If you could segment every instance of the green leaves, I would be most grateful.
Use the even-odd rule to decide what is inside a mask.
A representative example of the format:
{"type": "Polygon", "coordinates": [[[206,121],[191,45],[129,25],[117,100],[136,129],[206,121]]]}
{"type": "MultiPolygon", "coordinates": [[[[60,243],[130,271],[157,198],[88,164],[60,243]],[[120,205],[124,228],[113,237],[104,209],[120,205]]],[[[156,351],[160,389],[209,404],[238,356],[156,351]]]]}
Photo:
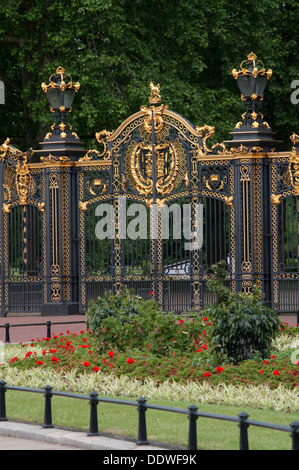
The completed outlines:
{"type": "Polygon", "coordinates": [[[203,313],[208,315],[211,319],[212,325],[210,332],[210,342],[212,349],[212,354],[215,354],[220,359],[223,354],[229,357],[232,362],[238,363],[251,358],[257,351],[266,358],[269,354],[272,343],[279,331],[279,326],[280,322],[276,312],[266,307],[262,302],[262,293],[259,287],[255,286],[252,294],[235,293],[231,293],[223,284],[225,277],[224,263],[223,262],[213,266],[215,274],[208,282],[208,288],[213,292],[217,294],[217,302],[206,309],[203,313]]]}

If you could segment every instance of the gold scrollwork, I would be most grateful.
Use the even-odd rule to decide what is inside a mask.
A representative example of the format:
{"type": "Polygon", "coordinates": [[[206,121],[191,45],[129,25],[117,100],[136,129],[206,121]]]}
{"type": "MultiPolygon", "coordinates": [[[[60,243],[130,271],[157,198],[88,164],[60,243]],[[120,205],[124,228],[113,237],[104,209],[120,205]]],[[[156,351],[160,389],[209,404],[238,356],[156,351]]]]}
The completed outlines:
{"type": "Polygon", "coordinates": [[[177,138],[172,141],[166,141],[162,144],[156,145],[154,150],[156,159],[156,174],[154,179],[153,171],[153,161],[152,146],[142,142],[137,143],[133,139],[128,147],[125,158],[125,169],[127,181],[143,195],[148,196],[153,193],[153,182],[156,178],[156,186],[157,192],[163,196],[173,191],[175,187],[185,180],[186,170],[186,154],[180,140],[177,138]]]}
{"type": "Polygon", "coordinates": [[[164,110],[169,108],[167,107],[169,106],[161,104],[163,105],[157,106],[159,107],[154,106],[150,106],[149,108],[145,106],[141,106],[140,109],[146,116],[144,121],[144,125],[143,126],[146,133],[151,134],[152,130],[152,116],[153,118],[154,130],[155,134],[157,134],[161,132],[164,126],[164,121],[162,115],[164,110]]]}
{"type": "Polygon", "coordinates": [[[107,137],[108,137],[113,134],[113,131],[110,131],[104,130],[95,134],[96,138],[96,140],[104,146],[102,153],[95,149],[88,150],[88,151],[84,156],[79,159],[79,161],[88,161],[92,160],[96,155],[98,158],[102,158],[105,160],[110,159],[112,154],[112,151],[108,148],[107,137]]]}
{"type": "Polygon", "coordinates": [[[226,183],[226,177],[223,178],[225,179],[220,179],[219,175],[217,174],[211,174],[209,178],[203,177],[203,182],[204,180],[205,185],[208,189],[212,191],[214,190],[221,191],[224,187],[226,183]]]}
{"type": "MultiPolygon", "coordinates": [[[[290,157],[289,164],[289,171],[292,187],[293,185],[295,193],[298,197],[299,195],[299,156],[296,151],[296,147],[293,147],[290,157]]],[[[292,138],[295,135],[293,134],[292,138]]]]}
{"type": "Polygon", "coordinates": [[[27,200],[30,194],[34,193],[34,187],[35,185],[30,173],[29,167],[27,161],[27,154],[23,154],[22,166],[19,159],[16,169],[16,188],[19,199],[21,205],[27,205],[27,200]]]}

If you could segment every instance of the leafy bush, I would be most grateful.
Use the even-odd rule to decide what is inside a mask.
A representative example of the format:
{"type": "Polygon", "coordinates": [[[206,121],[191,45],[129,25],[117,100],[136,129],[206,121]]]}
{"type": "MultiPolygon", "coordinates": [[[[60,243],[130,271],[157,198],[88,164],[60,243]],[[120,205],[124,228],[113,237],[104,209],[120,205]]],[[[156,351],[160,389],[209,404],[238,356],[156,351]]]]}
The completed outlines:
{"type": "Polygon", "coordinates": [[[181,319],[175,314],[171,312],[166,314],[160,311],[157,303],[153,300],[144,300],[136,295],[130,290],[124,290],[117,297],[110,291],[103,298],[91,303],[87,312],[87,325],[99,339],[99,352],[105,351],[109,348],[114,348],[121,351],[142,349],[156,355],[163,356],[175,353],[183,353],[190,352],[204,341],[203,332],[205,324],[200,315],[191,318],[181,319]]]}
{"type": "Polygon", "coordinates": [[[232,362],[236,363],[253,358],[258,354],[262,357],[269,357],[272,344],[279,330],[280,321],[276,312],[263,305],[261,289],[255,285],[252,294],[232,293],[223,285],[224,277],[224,264],[220,263],[211,267],[215,270],[215,275],[208,283],[208,289],[217,294],[217,301],[211,306],[205,309],[204,313],[211,319],[212,325],[210,331],[210,342],[211,352],[219,359],[226,357],[232,362]]]}

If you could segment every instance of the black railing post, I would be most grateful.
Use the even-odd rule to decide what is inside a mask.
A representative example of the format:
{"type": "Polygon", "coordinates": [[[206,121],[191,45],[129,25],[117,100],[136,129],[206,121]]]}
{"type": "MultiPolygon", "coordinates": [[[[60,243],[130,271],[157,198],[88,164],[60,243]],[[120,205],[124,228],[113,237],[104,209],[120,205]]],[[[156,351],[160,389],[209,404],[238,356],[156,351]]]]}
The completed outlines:
{"type": "Polygon", "coordinates": [[[137,400],[138,406],[139,417],[138,426],[138,439],[136,443],[136,444],[141,445],[146,445],[150,443],[147,440],[146,416],[146,412],[147,408],[145,404],[146,403],[146,399],[142,397],[141,397],[137,400]]]}
{"type": "Polygon", "coordinates": [[[51,399],[52,397],[52,387],[48,385],[44,387],[45,395],[44,393],[45,401],[45,406],[44,419],[44,423],[42,427],[47,428],[53,428],[52,419],[51,399]]]}
{"type": "Polygon", "coordinates": [[[95,390],[89,394],[90,398],[90,427],[89,431],[88,436],[96,436],[100,435],[98,431],[98,422],[97,411],[98,399],[97,401],[98,394],[95,390]]]}
{"type": "Polygon", "coordinates": [[[195,405],[191,405],[188,407],[189,413],[188,417],[189,421],[189,431],[188,446],[188,450],[197,450],[197,426],[196,422],[198,418],[197,414],[196,413],[198,409],[195,405]]]}
{"type": "Polygon", "coordinates": [[[291,429],[291,433],[290,435],[292,439],[292,450],[299,450],[299,422],[297,421],[293,421],[290,425],[291,429]]]}
{"type": "Polygon", "coordinates": [[[248,432],[247,430],[249,426],[248,422],[247,424],[247,419],[249,416],[246,412],[242,412],[238,415],[239,419],[239,425],[238,425],[240,429],[240,450],[249,450],[248,436],[248,432]]]}
{"type": "Polygon", "coordinates": [[[0,421],[7,421],[6,414],[5,398],[6,386],[5,388],[6,382],[2,380],[1,382],[0,380],[0,421]]]}
{"type": "Polygon", "coordinates": [[[10,343],[10,332],[9,327],[10,329],[10,325],[9,323],[5,323],[5,343],[10,343]]]}
{"type": "Polygon", "coordinates": [[[51,338],[51,321],[47,321],[46,323],[47,327],[47,332],[46,336],[49,338],[51,338]]]}

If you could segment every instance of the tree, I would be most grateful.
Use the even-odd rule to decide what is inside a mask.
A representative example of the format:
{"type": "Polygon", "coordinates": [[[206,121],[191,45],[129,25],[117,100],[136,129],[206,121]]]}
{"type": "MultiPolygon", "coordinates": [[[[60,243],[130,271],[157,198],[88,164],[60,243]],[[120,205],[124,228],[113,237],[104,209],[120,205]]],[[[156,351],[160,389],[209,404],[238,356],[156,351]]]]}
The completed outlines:
{"type": "Polygon", "coordinates": [[[8,0],[0,5],[1,22],[0,29],[0,78],[6,85],[6,104],[0,107],[1,128],[0,135],[2,141],[9,135],[24,150],[32,146],[36,148],[51,124],[48,103],[40,86],[61,64],[75,81],[80,80],[81,88],[74,104],[73,128],[88,146],[96,131],[117,128],[126,117],[139,109],[141,104],[146,104],[150,81],[160,83],[163,101],[195,124],[208,124],[216,127],[215,139],[219,142],[228,138],[243,111],[236,84],[230,72],[253,50],[274,73],[265,95],[264,113],[266,119],[286,144],[291,133],[299,130],[298,107],[290,103],[290,82],[299,78],[296,54],[299,34],[297,24],[299,6],[290,0],[282,1],[266,0],[260,3],[231,1],[177,0],[71,0],[66,4],[57,0],[8,0]]]}

